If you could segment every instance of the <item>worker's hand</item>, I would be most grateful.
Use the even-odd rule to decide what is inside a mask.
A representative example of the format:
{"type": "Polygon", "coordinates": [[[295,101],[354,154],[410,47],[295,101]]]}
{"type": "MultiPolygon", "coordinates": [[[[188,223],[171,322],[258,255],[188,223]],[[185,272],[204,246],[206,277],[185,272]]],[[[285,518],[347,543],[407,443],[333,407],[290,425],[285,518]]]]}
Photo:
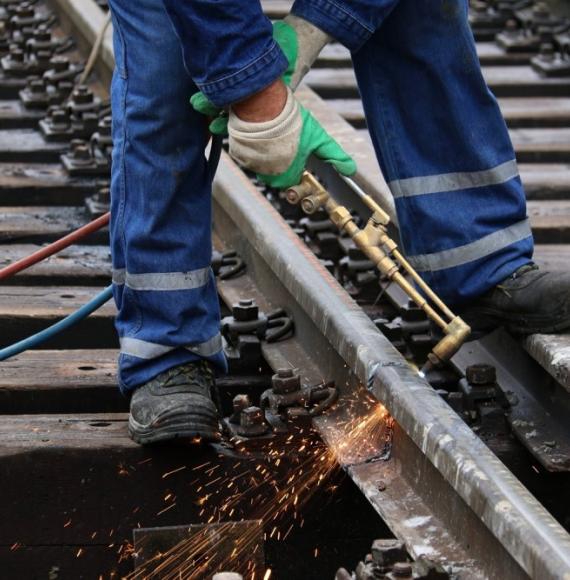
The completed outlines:
{"type": "MultiPolygon", "coordinates": [[[[285,84],[295,90],[310,68],[322,49],[332,38],[322,31],[307,21],[294,15],[289,15],[283,20],[273,23],[273,37],[283,52],[288,62],[288,66],[281,78],[285,84]]],[[[226,112],[212,104],[202,92],[198,92],[191,97],[190,102],[195,110],[213,119],[209,126],[210,132],[214,135],[227,136],[227,129],[228,117],[226,112]]]]}
{"type": "Polygon", "coordinates": [[[274,188],[283,189],[299,184],[308,159],[311,154],[334,166],[339,173],[346,176],[353,175],[356,171],[356,163],[323,128],[320,124],[295,98],[290,88],[286,88],[287,93],[285,105],[281,113],[271,121],[257,122],[245,121],[238,116],[233,108],[230,110],[228,127],[229,133],[229,151],[234,160],[243,167],[257,173],[260,180],[274,188]]]}

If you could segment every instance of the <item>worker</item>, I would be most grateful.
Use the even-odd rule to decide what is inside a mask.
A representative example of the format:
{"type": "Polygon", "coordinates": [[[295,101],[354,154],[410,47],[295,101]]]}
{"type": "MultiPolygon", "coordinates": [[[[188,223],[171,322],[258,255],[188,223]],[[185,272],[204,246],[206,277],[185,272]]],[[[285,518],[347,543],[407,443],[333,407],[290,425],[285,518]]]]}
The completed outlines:
{"type": "Polygon", "coordinates": [[[268,184],[282,189],[298,183],[309,155],[316,155],[346,176],[356,172],[354,161],[294,97],[294,91],[324,46],[333,39],[350,49],[373,144],[382,170],[396,201],[402,245],[411,263],[450,306],[459,308],[472,326],[486,330],[502,325],[519,333],[559,331],[570,326],[570,275],[543,272],[532,263],[533,240],[512,145],[498,105],[483,79],[467,18],[468,0],[296,0],[291,15],[273,27],[256,0],[109,0],[113,18],[116,68],[112,84],[113,140],[111,236],[114,292],[118,313],[115,324],[120,338],[119,381],[121,390],[132,397],[129,430],[134,440],[144,444],[179,438],[219,439],[217,408],[213,401],[214,375],[227,369],[220,336],[218,299],[211,269],[211,183],[213,177],[204,155],[208,115],[225,108],[228,117],[216,117],[212,130],[229,130],[229,152],[240,165],[255,172],[268,184]]]}

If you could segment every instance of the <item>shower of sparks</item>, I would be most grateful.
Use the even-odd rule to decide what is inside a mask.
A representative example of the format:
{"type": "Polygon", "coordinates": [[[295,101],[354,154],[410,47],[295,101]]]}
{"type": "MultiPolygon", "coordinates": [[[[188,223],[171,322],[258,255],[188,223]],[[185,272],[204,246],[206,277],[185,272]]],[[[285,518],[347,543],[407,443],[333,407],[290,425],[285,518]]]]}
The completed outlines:
{"type": "MultiPolygon", "coordinates": [[[[240,573],[248,580],[270,579],[271,570],[257,570],[253,555],[261,550],[259,528],[253,525],[241,527],[238,535],[230,533],[239,520],[258,520],[262,523],[265,539],[284,540],[294,528],[303,526],[302,510],[320,488],[332,494],[338,487],[330,484],[331,477],[340,470],[341,465],[350,465],[363,458],[378,457],[388,443],[391,420],[385,408],[376,401],[370,401],[364,414],[361,405],[352,409],[354,417],[341,425],[343,432],[327,438],[328,447],[311,428],[297,427],[291,435],[266,442],[262,459],[238,441],[236,448],[243,457],[225,472],[221,465],[208,462],[192,469],[201,475],[194,489],[197,496],[195,502],[200,509],[199,515],[204,523],[219,525],[212,527],[205,527],[190,534],[166,552],[152,556],[124,580],[188,580],[204,578],[206,574],[218,570],[232,570],[240,573]]],[[[183,469],[183,467],[163,475],[164,478],[183,469]]],[[[161,513],[173,507],[173,503],[163,509],[161,513]]],[[[145,547],[137,546],[143,556],[145,547]]],[[[126,553],[136,555],[130,547],[126,553]]],[[[317,547],[313,556],[319,556],[317,547]]]]}

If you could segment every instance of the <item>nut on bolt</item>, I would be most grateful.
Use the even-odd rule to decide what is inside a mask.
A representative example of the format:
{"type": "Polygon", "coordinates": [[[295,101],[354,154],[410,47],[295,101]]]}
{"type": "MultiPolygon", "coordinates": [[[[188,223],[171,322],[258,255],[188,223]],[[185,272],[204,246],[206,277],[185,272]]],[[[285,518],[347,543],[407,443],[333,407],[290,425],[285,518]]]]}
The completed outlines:
{"type": "Polygon", "coordinates": [[[466,370],[466,378],[469,383],[473,385],[485,385],[494,384],[496,381],[496,370],[494,366],[486,364],[475,364],[467,367],[466,370]]]}
{"type": "Polygon", "coordinates": [[[286,394],[295,392],[300,390],[301,386],[301,379],[299,374],[292,369],[278,369],[276,374],[272,378],[272,389],[275,394],[286,394]]]}
{"type": "Polygon", "coordinates": [[[246,437],[254,437],[263,435],[267,433],[269,428],[265,420],[264,412],[259,407],[251,406],[241,411],[240,417],[240,424],[236,430],[239,435],[246,437]]]}
{"type": "Polygon", "coordinates": [[[404,545],[402,541],[391,539],[380,539],[374,541],[371,550],[374,563],[380,568],[380,571],[385,573],[391,570],[394,565],[398,562],[401,562],[407,558],[407,553],[404,545]]]}
{"type": "Polygon", "coordinates": [[[238,304],[234,304],[232,307],[232,314],[235,320],[241,322],[245,322],[252,321],[257,319],[259,314],[259,308],[253,299],[241,299],[238,304]]]}

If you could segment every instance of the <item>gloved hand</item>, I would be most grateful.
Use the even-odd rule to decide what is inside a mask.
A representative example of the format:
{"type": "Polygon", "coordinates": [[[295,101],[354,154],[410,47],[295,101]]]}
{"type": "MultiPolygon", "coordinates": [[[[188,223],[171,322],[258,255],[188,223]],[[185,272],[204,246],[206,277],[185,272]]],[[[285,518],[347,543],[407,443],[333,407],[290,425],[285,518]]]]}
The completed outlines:
{"type": "Polygon", "coordinates": [[[257,173],[260,180],[274,188],[283,189],[299,184],[308,159],[311,154],[333,165],[339,173],[348,177],[356,172],[356,163],[323,128],[320,124],[295,98],[291,89],[287,87],[287,99],[283,110],[274,120],[258,123],[253,123],[242,120],[230,109],[228,126],[229,136],[229,151],[234,160],[243,167],[257,173]]]}
{"type": "MultiPolygon", "coordinates": [[[[281,78],[294,92],[307,73],[325,45],[332,40],[330,36],[309,22],[290,13],[284,20],[278,21],[273,24],[273,37],[282,50],[288,62],[288,67],[281,78]]],[[[213,135],[227,135],[227,114],[221,109],[212,104],[202,92],[198,92],[191,97],[190,102],[195,110],[213,119],[209,127],[210,131],[213,135]]]]}

